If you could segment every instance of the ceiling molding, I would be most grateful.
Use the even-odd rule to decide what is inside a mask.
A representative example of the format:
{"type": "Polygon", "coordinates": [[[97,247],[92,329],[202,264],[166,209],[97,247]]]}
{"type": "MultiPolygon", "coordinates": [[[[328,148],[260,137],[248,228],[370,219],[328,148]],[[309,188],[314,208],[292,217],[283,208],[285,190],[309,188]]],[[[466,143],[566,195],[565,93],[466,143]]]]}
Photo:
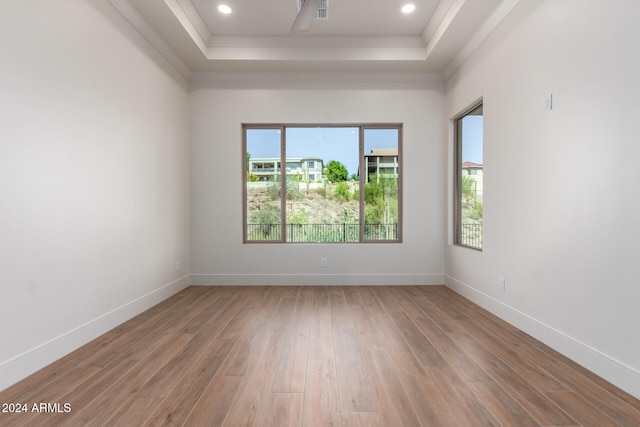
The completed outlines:
{"type": "MultiPolygon", "coordinates": [[[[202,28],[198,29],[187,12],[182,6],[178,0],[165,0],[165,3],[176,18],[203,54],[206,55],[208,48],[208,42],[211,38],[209,31],[202,28]]],[[[187,0],[192,7],[194,5],[188,0],[187,0]]],[[[203,26],[204,22],[202,22],[203,26]]]]}
{"type": "Polygon", "coordinates": [[[289,47],[281,48],[277,47],[249,46],[238,47],[229,46],[225,47],[208,47],[206,53],[207,59],[222,61],[231,60],[254,61],[372,61],[424,61],[425,57],[424,47],[409,47],[405,48],[399,47],[388,48],[382,47],[317,47],[311,49],[307,47],[289,47]]]}
{"type": "Polygon", "coordinates": [[[508,15],[518,4],[522,0],[504,0],[495,10],[492,14],[469,40],[465,45],[456,55],[443,72],[445,79],[449,79],[473,53],[491,33],[508,15]]]}
{"type": "Polygon", "coordinates": [[[437,29],[440,25],[454,1],[455,0],[441,0],[438,4],[421,35],[424,43],[426,45],[437,29]]]}
{"type": "Polygon", "coordinates": [[[189,81],[192,73],[190,69],[168,44],[164,40],[149,24],[127,0],[108,0],[111,4],[150,44],[154,48],[184,77],[189,81]]]}
{"type": "Polygon", "coordinates": [[[164,0],[174,11],[177,7],[181,8],[185,15],[189,20],[195,29],[200,35],[207,45],[213,37],[207,25],[191,0],[164,0]]]}
{"type": "Polygon", "coordinates": [[[445,82],[441,73],[333,73],[329,72],[313,73],[220,73],[206,72],[202,73],[194,73],[191,80],[192,84],[208,87],[272,88],[299,86],[307,89],[320,88],[350,88],[357,87],[374,88],[389,87],[409,89],[426,89],[443,86],[445,82]]]}
{"type": "Polygon", "coordinates": [[[449,7],[430,37],[426,44],[425,49],[427,57],[434,51],[436,47],[441,41],[453,22],[467,0],[454,0],[449,7]]]}
{"type": "Polygon", "coordinates": [[[273,47],[282,48],[389,48],[412,48],[419,47],[424,48],[424,43],[420,36],[404,36],[382,37],[364,36],[360,37],[326,36],[308,36],[302,37],[274,36],[259,37],[255,36],[214,36],[208,44],[211,47],[262,47],[269,48],[273,47]]]}
{"type": "Polygon", "coordinates": [[[214,35],[193,0],[108,0],[187,80],[194,73],[221,72],[258,73],[267,72],[322,72],[383,73],[392,72],[403,73],[420,72],[441,74],[449,78],[515,6],[520,0],[485,0],[479,4],[477,0],[440,0],[435,8],[421,33],[411,36],[337,36],[306,34],[293,36],[287,35],[257,36],[214,35]]]}
{"type": "Polygon", "coordinates": [[[270,36],[266,37],[248,36],[212,36],[209,30],[191,0],[163,0],[203,54],[207,60],[247,60],[270,61],[295,60],[302,61],[318,60],[339,61],[420,61],[426,58],[423,40],[419,36],[375,37],[302,37],[270,36]]]}

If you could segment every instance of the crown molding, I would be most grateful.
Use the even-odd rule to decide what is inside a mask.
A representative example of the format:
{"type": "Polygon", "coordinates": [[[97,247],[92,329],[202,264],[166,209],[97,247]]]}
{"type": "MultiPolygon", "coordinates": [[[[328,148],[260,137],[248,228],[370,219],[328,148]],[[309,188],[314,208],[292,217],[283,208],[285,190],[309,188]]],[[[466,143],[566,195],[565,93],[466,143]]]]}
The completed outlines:
{"type": "Polygon", "coordinates": [[[423,43],[426,45],[434,33],[445,17],[452,4],[455,0],[440,0],[437,5],[425,27],[422,34],[423,43]]]}
{"type": "MultiPolygon", "coordinates": [[[[320,37],[316,36],[294,37],[275,36],[267,37],[239,36],[213,36],[191,0],[163,0],[164,4],[207,61],[216,61],[231,71],[228,65],[234,63],[264,62],[269,64],[304,63],[313,64],[313,62],[366,64],[386,61],[409,64],[414,71],[421,67],[417,64],[432,64],[431,68],[425,66],[424,71],[448,79],[463,64],[521,0],[503,0],[482,25],[450,61],[437,65],[442,51],[451,41],[447,33],[456,25],[461,25],[456,20],[469,7],[475,6],[472,0],[441,0],[421,36],[373,37],[320,37]]],[[[113,7],[182,75],[189,81],[194,72],[138,11],[132,5],[128,0],[109,0],[113,7]]],[[[361,70],[366,65],[358,65],[361,70]]]]}
{"type": "Polygon", "coordinates": [[[394,36],[390,37],[368,36],[362,36],[358,37],[352,36],[347,37],[333,36],[312,36],[298,37],[276,36],[213,36],[206,45],[213,47],[250,47],[283,48],[399,48],[424,48],[425,45],[420,36],[394,36]]]}
{"type": "Polygon", "coordinates": [[[428,88],[445,83],[443,77],[440,73],[409,72],[405,73],[354,73],[338,72],[332,73],[328,72],[314,73],[267,73],[263,72],[241,73],[227,73],[197,72],[192,75],[191,83],[204,83],[210,86],[217,86],[224,87],[239,84],[243,87],[248,83],[260,86],[285,85],[303,84],[307,88],[309,84],[326,85],[345,85],[351,87],[358,84],[368,86],[383,85],[391,85],[418,88],[428,88]]]}
{"type": "Polygon", "coordinates": [[[440,42],[456,17],[467,0],[453,0],[450,4],[447,0],[449,6],[442,18],[425,41],[425,50],[427,56],[431,53],[440,42]]]}
{"type": "Polygon", "coordinates": [[[133,26],[143,38],[147,40],[151,46],[157,50],[180,74],[188,80],[191,78],[191,70],[175,52],[127,0],[109,0],[110,4],[133,26]]]}
{"type": "Polygon", "coordinates": [[[495,10],[492,14],[456,55],[443,72],[445,79],[449,79],[473,53],[500,24],[519,3],[522,0],[504,0],[495,10]]]}

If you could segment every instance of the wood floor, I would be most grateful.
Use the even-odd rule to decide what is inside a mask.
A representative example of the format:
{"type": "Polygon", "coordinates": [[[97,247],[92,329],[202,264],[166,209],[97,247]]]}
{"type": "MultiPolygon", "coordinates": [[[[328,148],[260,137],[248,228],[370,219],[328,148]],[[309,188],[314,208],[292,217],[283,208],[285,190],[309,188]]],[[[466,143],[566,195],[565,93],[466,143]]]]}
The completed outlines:
{"type": "Polygon", "coordinates": [[[173,425],[196,426],[487,426],[640,426],[640,401],[603,380],[444,287],[190,287],[8,389],[0,393],[0,403],[28,404],[26,413],[0,413],[0,425],[111,426],[173,425]],[[35,407],[55,412],[35,412],[35,407]]]}

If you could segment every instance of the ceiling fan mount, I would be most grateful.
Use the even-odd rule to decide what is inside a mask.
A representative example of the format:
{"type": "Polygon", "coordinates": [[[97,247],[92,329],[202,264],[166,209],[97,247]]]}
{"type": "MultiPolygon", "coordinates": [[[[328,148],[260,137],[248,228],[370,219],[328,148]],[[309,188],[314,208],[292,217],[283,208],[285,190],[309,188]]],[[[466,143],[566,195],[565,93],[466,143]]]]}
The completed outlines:
{"type": "Polygon", "coordinates": [[[324,20],[328,19],[328,0],[297,0],[298,10],[298,14],[289,32],[303,32],[309,30],[314,20],[324,20]]]}

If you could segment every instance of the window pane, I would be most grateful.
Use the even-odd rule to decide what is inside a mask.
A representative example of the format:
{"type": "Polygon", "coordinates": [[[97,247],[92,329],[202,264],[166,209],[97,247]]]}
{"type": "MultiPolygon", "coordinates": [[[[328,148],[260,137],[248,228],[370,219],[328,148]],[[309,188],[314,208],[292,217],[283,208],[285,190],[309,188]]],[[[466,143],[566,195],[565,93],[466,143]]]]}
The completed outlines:
{"type": "Polygon", "coordinates": [[[331,126],[315,125],[293,126],[269,124],[265,125],[243,125],[244,135],[243,165],[245,170],[244,197],[244,242],[401,242],[401,152],[402,124],[380,125],[331,126]]]}
{"type": "Polygon", "coordinates": [[[483,223],[483,108],[481,104],[469,113],[457,120],[456,127],[457,151],[458,151],[456,168],[458,181],[457,207],[456,217],[458,228],[456,243],[478,249],[482,249],[483,223]]]}
{"type": "Polygon", "coordinates": [[[253,241],[281,241],[281,202],[280,195],[281,153],[281,129],[246,129],[246,240],[253,241]]]}
{"type": "Polygon", "coordinates": [[[285,140],[287,169],[286,214],[286,242],[359,242],[359,196],[358,185],[359,135],[357,127],[287,127],[285,140]]]}
{"type": "Polygon", "coordinates": [[[364,240],[399,240],[399,220],[400,216],[399,207],[399,180],[400,176],[399,155],[399,129],[364,129],[364,240]]]}

